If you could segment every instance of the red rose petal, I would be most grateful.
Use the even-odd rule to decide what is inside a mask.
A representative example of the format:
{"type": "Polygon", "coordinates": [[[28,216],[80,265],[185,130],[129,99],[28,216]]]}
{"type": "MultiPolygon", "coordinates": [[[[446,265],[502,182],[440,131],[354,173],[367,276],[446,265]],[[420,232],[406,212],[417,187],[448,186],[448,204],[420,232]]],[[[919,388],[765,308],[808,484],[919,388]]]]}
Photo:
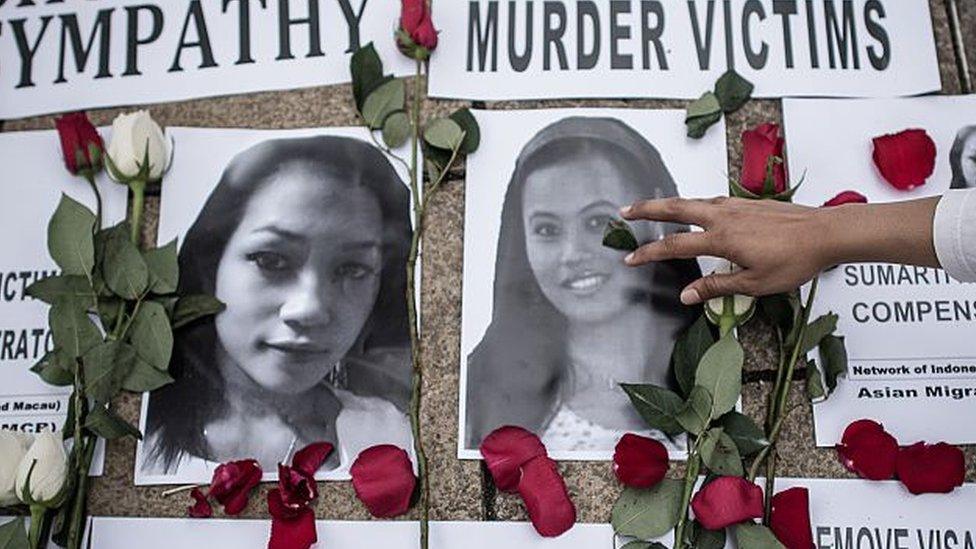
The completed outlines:
{"type": "Polygon", "coordinates": [[[229,515],[237,515],[246,507],[251,491],[260,483],[263,473],[259,464],[255,459],[229,462],[218,466],[214,473],[208,495],[218,501],[224,508],[225,513],[229,515]]]}
{"type": "Polygon", "coordinates": [[[296,511],[290,509],[284,504],[279,489],[274,489],[268,492],[268,506],[272,519],[271,532],[268,549],[307,549],[317,542],[317,537],[314,513],[310,508],[306,507],[296,511]]]}
{"type": "Polygon", "coordinates": [[[778,540],[789,549],[809,549],[814,548],[809,506],[809,490],[804,487],[795,487],[776,494],[772,500],[771,528],[778,540]]]}
{"type": "MultiPolygon", "coordinates": [[[[766,123],[742,133],[741,139],[743,151],[743,164],[740,185],[754,194],[759,194],[763,192],[769,158],[774,157],[783,158],[784,141],[779,135],[780,129],[777,124],[766,123]]],[[[777,193],[785,192],[787,185],[787,175],[784,163],[779,163],[773,167],[774,187],[777,193]]]]}
{"type": "Polygon", "coordinates": [[[842,463],[847,469],[863,478],[871,480],[887,480],[892,478],[895,474],[898,445],[896,440],[884,430],[883,426],[871,420],[860,420],[852,423],[846,428],[841,443],[836,448],[842,463]]]}
{"type": "Polygon", "coordinates": [[[569,530],[576,523],[576,509],[569,495],[563,479],[558,470],[556,462],[545,456],[537,456],[523,465],[521,477],[518,484],[518,491],[524,502],[532,523],[538,533],[545,537],[556,537],[569,530]]]}
{"type": "Polygon", "coordinates": [[[863,195],[855,191],[848,190],[840,193],[823,204],[824,207],[832,207],[852,203],[867,203],[868,199],[863,195]]]}
{"type": "Polygon", "coordinates": [[[523,464],[537,457],[547,455],[546,449],[537,435],[523,428],[514,426],[504,426],[495,430],[484,439],[480,446],[481,453],[498,489],[505,492],[516,492],[521,474],[520,468],[523,464]]]}
{"type": "Polygon", "coordinates": [[[764,512],[763,505],[763,493],[761,488],[741,477],[726,476],[718,478],[704,486],[692,499],[692,508],[699,523],[708,530],[718,530],[744,521],[762,517],[764,512]]]}
{"type": "Polygon", "coordinates": [[[667,448],[660,442],[650,438],[627,433],[617,442],[613,459],[613,469],[619,481],[626,486],[641,488],[649,488],[659,483],[667,473],[669,466],[669,458],[667,448]]]}
{"type": "Polygon", "coordinates": [[[299,509],[304,507],[317,498],[317,484],[313,477],[286,465],[279,464],[279,478],[278,485],[280,492],[282,501],[285,506],[292,509],[299,509]]]}
{"type": "Polygon", "coordinates": [[[885,180],[897,189],[907,191],[924,184],[934,171],[936,156],[936,144],[923,129],[909,129],[896,134],[883,135],[873,139],[874,148],[873,160],[885,180]]]}
{"type": "Polygon", "coordinates": [[[957,447],[944,443],[930,445],[920,442],[900,450],[897,457],[897,474],[899,479],[912,494],[937,493],[948,493],[963,484],[965,476],[965,459],[962,450],[957,447]]]}
{"type": "Polygon", "coordinates": [[[334,449],[333,445],[327,442],[320,442],[311,444],[295,453],[292,459],[292,467],[308,476],[314,476],[319,469],[334,449]]]}
{"type": "Polygon", "coordinates": [[[213,516],[213,510],[205,494],[198,488],[193,488],[190,494],[195,501],[193,505],[188,508],[188,516],[195,518],[209,518],[213,516]]]}
{"type": "Polygon", "coordinates": [[[392,445],[379,445],[367,449],[360,453],[350,469],[353,486],[358,497],[374,517],[389,518],[405,514],[409,508],[416,482],[411,462],[406,451],[392,445]]]}

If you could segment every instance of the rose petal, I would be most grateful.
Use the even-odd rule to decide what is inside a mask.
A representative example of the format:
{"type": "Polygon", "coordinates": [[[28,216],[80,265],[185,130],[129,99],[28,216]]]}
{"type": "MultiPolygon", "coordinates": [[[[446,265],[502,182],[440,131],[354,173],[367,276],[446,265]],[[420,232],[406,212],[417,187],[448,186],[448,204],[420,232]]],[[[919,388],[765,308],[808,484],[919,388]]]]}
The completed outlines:
{"type": "Polygon", "coordinates": [[[762,517],[764,512],[763,505],[763,493],[761,488],[741,477],[726,476],[717,478],[703,487],[692,499],[692,508],[699,523],[708,530],[718,530],[744,521],[762,517]]]}
{"type": "Polygon", "coordinates": [[[897,474],[899,479],[912,494],[937,493],[949,493],[963,484],[965,476],[965,459],[962,450],[957,447],[944,443],[930,445],[920,442],[900,450],[897,457],[897,474]]]}
{"type": "Polygon", "coordinates": [[[304,507],[297,511],[289,510],[284,504],[279,490],[274,489],[268,492],[268,506],[272,519],[271,532],[268,549],[307,549],[317,542],[317,537],[314,513],[310,508],[304,507]]]}
{"type": "Polygon", "coordinates": [[[410,506],[411,499],[416,485],[416,479],[409,456],[404,450],[392,445],[379,445],[367,449],[360,453],[350,469],[353,486],[358,497],[374,517],[383,518],[395,517],[406,513],[410,506]]]}
{"type": "Polygon", "coordinates": [[[246,507],[251,491],[260,483],[263,473],[259,464],[255,459],[229,462],[218,466],[214,473],[208,494],[224,506],[225,513],[229,515],[239,514],[246,507]]]}
{"type": "MultiPolygon", "coordinates": [[[[780,130],[777,124],[766,123],[742,133],[741,139],[743,151],[743,164],[740,185],[751,192],[759,195],[763,192],[770,157],[783,158],[784,141],[779,134],[780,130]]],[[[775,192],[780,193],[785,191],[787,186],[787,179],[786,168],[782,162],[773,167],[774,185],[775,192]]]]}
{"type": "Polygon", "coordinates": [[[619,481],[626,486],[641,488],[649,488],[659,483],[667,473],[669,466],[669,458],[667,448],[660,442],[650,438],[627,433],[617,442],[613,459],[613,469],[619,481]]]}
{"type": "Polygon", "coordinates": [[[308,476],[314,476],[315,474],[334,449],[333,445],[327,442],[320,442],[311,444],[295,453],[292,459],[292,467],[308,476]]]}
{"type": "Polygon", "coordinates": [[[563,479],[558,470],[556,462],[546,456],[537,456],[523,465],[521,477],[518,483],[518,491],[524,502],[531,521],[537,532],[544,537],[556,537],[569,530],[576,523],[576,509],[569,495],[563,479]]]}
{"type": "Polygon", "coordinates": [[[811,549],[813,545],[812,529],[809,505],[809,490],[804,487],[795,487],[781,492],[775,495],[772,500],[772,510],[770,527],[779,541],[789,549],[811,549]]]}
{"type": "Polygon", "coordinates": [[[209,518],[213,516],[213,510],[206,495],[198,488],[193,488],[190,494],[195,501],[193,505],[188,507],[188,516],[195,518],[209,518]]]}
{"type": "Polygon", "coordinates": [[[863,478],[871,480],[887,480],[892,478],[895,474],[898,445],[896,440],[884,430],[883,426],[871,420],[860,420],[852,423],[846,428],[840,445],[836,448],[842,463],[847,469],[863,478]]]}
{"type": "Polygon", "coordinates": [[[823,204],[824,207],[832,207],[852,203],[867,203],[868,199],[863,195],[855,191],[848,190],[840,193],[823,204]]]}
{"type": "Polygon", "coordinates": [[[505,492],[514,492],[518,489],[519,479],[521,475],[520,468],[523,464],[537,457],[547,455],[546,449],[537,435],[523,428],[515,426],[504,426],[495,430],[484,439],[480,446],[481,453],[498,489],[505,492]]]}
{"type": "Polygon", "coordinates": [[[936,145],[926,131],[921,129],[908,129],[896,134],[885,135],[874,138],[873,160],[885,180],[898,190],[910,190],[925,183],[934,171],[936,156],[936,145]]]}
{"type": "Polygon", "coordinates": [[[317,498],[317,484],[313,477],[286,465],[279,464],[279,478],[278,485],[284,505],[292,509],[298,509],[304,507],[317,498]]]}

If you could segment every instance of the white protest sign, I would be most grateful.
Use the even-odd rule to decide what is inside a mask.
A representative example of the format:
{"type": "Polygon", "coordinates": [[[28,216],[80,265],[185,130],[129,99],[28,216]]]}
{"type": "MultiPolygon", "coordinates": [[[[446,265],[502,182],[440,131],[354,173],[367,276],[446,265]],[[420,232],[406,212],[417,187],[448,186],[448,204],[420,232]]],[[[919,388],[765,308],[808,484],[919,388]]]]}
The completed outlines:
{"type": "MultiPolygon", "coordinates": [[[[951,280],[943,270],[880,264],[843,265],[821,276],[813,316],[831,311],[839,315],[838,334],[846,337],[850,373],[829,400],[814,406],[817,442],[821,446],[836,445],[848,423],[865,417],[879,421],[905,445],[921,440],[967,443],[976,442],[976,425],[959,419],[976,415],[976,341],[972,336],[976,320],[976,287],[951,280]]],[[[942,194],[949,188],[955,171],[964,186],[965,165],[974,161],[962,152],[976,120],[976,97],[936,97],[913,99],[833,101],[827,100],[785,100],[784,109],[789,165],[795,178],[806,170],[806,180],[795,198],[800,204],[819,205],[843,190],[854,189],[867,196],[870,202],[898,201],[942,194]],[[899,191],[885,182],[872,161],[872,138],[910,128],[925,129],[937,145],[936,169],[925,185],[908,192],[899,191]]]]}
{"type": "Polygon", "coordinates": [[[200,97],[297,88],[350,82],[350,53],[373,41],[388,70],[399,74],[411,73],[413,65],[396,50],[393,34],[398,18],[398,5],[380,0],[286,0],[162,1],[108,0],[86,1],[0,0],[0,100],[0,118],[7,119],[70,110],[182,100],[200,97]]]}
{"type": "Polygon", "coordinates": [[[941,84],[928,0],[828,0],[824,1],[778,0],[689,1],[631,0],[594,1],[476,0],[436,3],[436,22],[441,30],[440,47],[431,60],[430,96],[490,100],[561,98],[626,97],[696,98],[711,88],[721,74],[731,67],[756,85],[756,97],[803,96],[901,96],[940,90],[941,84]]]}

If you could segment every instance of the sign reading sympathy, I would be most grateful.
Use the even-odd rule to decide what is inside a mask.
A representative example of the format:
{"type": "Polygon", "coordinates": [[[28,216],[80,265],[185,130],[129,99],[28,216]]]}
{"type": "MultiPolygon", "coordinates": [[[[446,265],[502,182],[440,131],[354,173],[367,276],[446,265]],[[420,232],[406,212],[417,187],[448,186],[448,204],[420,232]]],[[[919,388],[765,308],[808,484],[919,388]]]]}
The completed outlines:
{"type": "Polygon", "coordinates": [[[711,88],[721,74],[731,67],[754,83],[757,97],[802,96],[897,96],[918,94],[942,89],[928,0],[690,0],[686,2],[654,0],[472,0],[441,2],[436,4],[436,19],[441,30],[441,46],[431,60],[430,96],[487,100],[614,97],[696,98],[711,88]]]}
{"type": "MultiPolygon", "coordinates": [[[[920,549],[971,549],[976,547],[976,532],[971,515],[976,502],[976,486],[966,485],[949,494],[913,496],[897,482],[869,482],[857,480],[782,479],[777,482],[777,490],[801,485],[809,488],[812,531],[815,549],[876,549],[881,548],[920,549]]],[[[266,546],[271,521],[113,518],[95,517],[92,523],[92,546],[101,549],[127,549],[135,544],[144,549],[167,549],[174,546],[246,549],[260,549],[266,546]]],[[[629,540],[615,539],[610,524],[578,524],[558,538],[541,538],[528,523],[498,522],[432,522],[430,528],[430,546],[435,549],[492,549],[498,547],[517,549],[600,549],[623,546],[629,540]]],[[[347,522],[317,521],[318,537],[334,549],[357,549],[361,547],[414,548],[417,542],[418,526],[416,522],[399,521],[347,522]]],[[[658,541],[670,546],[670,535],[658,541]]],[[[726,547],[734,548],[730,534],[726,547]]]]}
{"type": "MultiPolygon", "coordinates": [[[[3,221],[5,236],[0,242],[0,371],[0,429],[34,433],[60,430],[66,416],[71,387],[51,387],[29,369],[53,348],[48,323],[48,306],[28,296],[25,291],[33,282],[58,274],[58,268],[47,252],[47,224],[63,193],[94,210],[96,198],[83,178],[71,176],[64,168],[58,134],[54,131],[0,133],[0,164],[6,169],[1,188],[6,199],[0,201],[0,217],[3,221]]],[[[111,182],[103,174],[97,181],[103,200],[105,226],[115,224],[125,216],[126,188],[111,182]]]]}
{"type": "MultiPolygon", "coordinates": [[[[936,440],[959,444],[976,442],[976,425],[959,419],[976,415],[976,285],[959,283],[939,269],[871,263],[844,265],[821,275],[814,316],[831,311],[839,315],[838,334],[845,336],[850,370],[830,399],[814,406],[817,444],[830,447],[839,441],[846,426],[856,419],[871,418],[881,422],[901,441],[936,440]]],[[[911,199],[943,194],[947,189],[976,187],[976,96],[882,100],[785,100],[784,107],[789,166],[795,179],[806,171],[806,181],[795,197],[798,202],[817,206],[846,189],[858,190],[874,203],[911,199]],[[908,192],[897,190],[886,183],[872,162],[872,138],[910,128],[925,129],[937,145],[936,168],[926,184],[908,192]]]]}
{"type": "Polygon", "coordinates": [[[403,75],[413,67],[396,50],[392,36],[399,10],[392,3],[380,0],[0,0],[0,118],[7,119],[69,110],[181,100],[200,97],[335,84],[350,81],[349,58],[354,50],[372,41],[391,70],[403,75]]]}

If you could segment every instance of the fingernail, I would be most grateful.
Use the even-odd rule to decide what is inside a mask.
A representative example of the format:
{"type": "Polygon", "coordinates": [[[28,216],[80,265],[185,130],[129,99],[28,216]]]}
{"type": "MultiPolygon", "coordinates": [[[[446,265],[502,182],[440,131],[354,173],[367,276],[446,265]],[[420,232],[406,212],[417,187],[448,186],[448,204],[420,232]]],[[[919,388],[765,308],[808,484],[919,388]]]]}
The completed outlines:
{"type": "Polygon", "coordinates": [[[685,305],[693,305],[697,304],[701,302],[700,296],[697,290],[693,289],[688,289],[683,291],[680,295],[680,301],[685,305]]]}
{"type": "Polygon", "coordinates": [[[635,253],[631,252],[633,253],[628,254],[624,259],[625,263],[631,264],[635,257],[635,253]]]}
{"type": "Polygon", "coordinates": [[[621,208],[620,209],[620,214],[623,215],[628,215],[631,211],[633,206],[629,205],[621,208]]]}

